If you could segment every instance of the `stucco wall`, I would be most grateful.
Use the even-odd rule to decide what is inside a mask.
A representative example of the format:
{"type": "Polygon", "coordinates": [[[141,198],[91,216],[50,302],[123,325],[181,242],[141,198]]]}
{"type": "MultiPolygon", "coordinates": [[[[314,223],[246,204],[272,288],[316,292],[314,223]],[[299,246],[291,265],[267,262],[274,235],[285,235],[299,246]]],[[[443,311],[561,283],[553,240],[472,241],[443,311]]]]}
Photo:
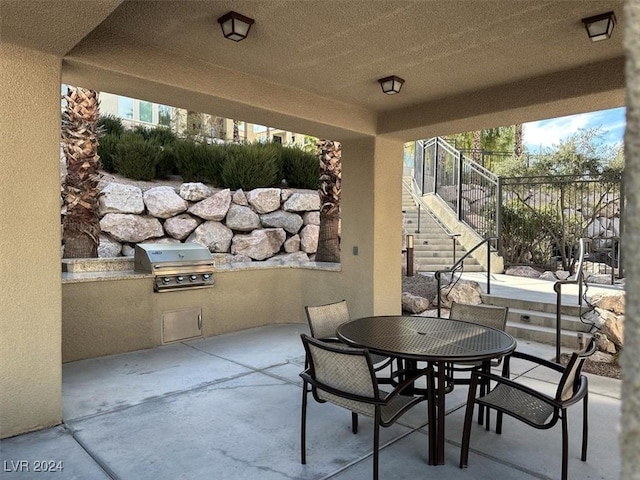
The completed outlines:
{"type": "Polygon", "coordinates": [[[625,480],[640,479],[640,391],[640,303],[638,299],[640,288],[640,204],[640,121],[640,0],[630,0],[625,3],[625,14],[627,18],[625,25],[625,45],[627,57],[626,71],[627,83],[626,99],[627,111],[627,122],[625,136],[625,150],[626,166],[625,170],[626,198],[623,239],[626,270],[626,294],[625,346],[621,360],[623,366],[622,413],[622,425],[621,448],[623,458],[621,478],[625,480]]]}
{"type": "Polygon", "coordinates": [[[161,320],[163,313],[198,307],[202,309],[202,330],[205,337],[269,324],[306,322],[303,306],[328,303],[346,298],[354,311],[362,308],[344,287],[342,272],[292,268],[267,268],[259,269],[218,272],[214,274],[215,284],[212,288],[173,292],[153,293],[153,279],[146,277],[127,280],[97,281],[63,284],[62,293],[63,321],[63,362],[149,348],[162,344],[161,331],[161,320]]]}
{"type": "Polygon", "coordinates": [[[61,327],[59,172],[60,101],[60,82],[61,60],[56,57],[0,42],[0,112],[2,151],[0,159],[0,213],[2,218],[0,230],[0,410],[0,438],[60,423],[61,418],[61,327]]]}

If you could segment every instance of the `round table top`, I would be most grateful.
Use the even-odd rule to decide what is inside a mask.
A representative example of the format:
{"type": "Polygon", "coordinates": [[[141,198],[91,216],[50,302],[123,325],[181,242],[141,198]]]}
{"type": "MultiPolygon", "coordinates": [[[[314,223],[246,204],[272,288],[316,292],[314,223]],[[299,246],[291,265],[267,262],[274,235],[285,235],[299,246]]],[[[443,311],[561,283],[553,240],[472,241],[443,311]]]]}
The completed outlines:
{"type": "Polygon", "coordinates": [[[398,316],[363,317],[345,323],[338,328],[338,337],[346,343],[354,346],[363,347],[380,354],[424,361],[480,361],[502,356],[516,349],[516,341],[512,336],[500,330],[463,321],[432,317],[398,316]]]}

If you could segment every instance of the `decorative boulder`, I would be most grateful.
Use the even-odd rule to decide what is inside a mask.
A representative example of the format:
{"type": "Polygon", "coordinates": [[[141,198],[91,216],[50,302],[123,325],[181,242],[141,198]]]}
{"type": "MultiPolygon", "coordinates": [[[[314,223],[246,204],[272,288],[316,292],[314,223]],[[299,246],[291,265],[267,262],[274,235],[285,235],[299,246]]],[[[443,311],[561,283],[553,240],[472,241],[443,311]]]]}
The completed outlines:
{"type": "Polygon", "coordinates": [[[228,252],[233,236],[233,232],[226,226],[220,222],[210,221],[206,221],[197,227],[193,233],[187,238],[186,242],[193,242],[198,243],[208,248],[212,252],[216,252],[223,253],[228,252]]]}
{"type": "Polygon", "coordinates": [[[299,231],[303,224],[303,220],[301,216],[295,213],[280,210],[269,213],[260,216],[261,222],[264,227],[273,228],[282,228],[288,232],[288,233],[295,234],[299,231]]]}
{"type": "Polygon", "coordinates": [[[213,191],[207,186],[202,183],[198,182],[194,182],[190,183],[184,183],[180,186],[179,191],[180,197],[187,201],[198,202],[212,195],[213,191]]]}
{"type": "Polygon", "coordinates": [[[152,188],[143,193],[143,197],[148,213],[157,218],[170,218],[187,210],[188,206],[188,202],[179,196],[172,187],[166,186],[162,186],[152,188]]]}
{"type": "Polygon", "coordinates": [[[267,261],[280,264],[295,263],[305,263],[310,261],[308,255],[300,251],[296,252],[288,253],[284,253],[278,254],[268,259],[267,261]]]}
{"type": "Polygon", "coordinates": [[[506,270],[504,274],[509,275],[518,276],[530,278],[539,278],[541,274],[537,270],[532,267],[528,266],[514,266],[516,267],[511,267],[506,270]]]}
{"type": "Polygon", "coordinates": [[[450,285],[441,288],[441,305],[445,308],[450,308],[453,302],[475,305],[483,304],[481,296],[482,292],[480,285],[474,281],[460,280],[452,286],[450,285]]]}
{"type": "Polygon", "coordinates": [[[625,292],[619,292],[614,294],[602,293],[593,294],[589,299],[589,303],[600,308],[614,313],[617,315],[621,315],[625,313],[625,292]]]}
{"type": "Polygon", "coordinates": [[[111,182],[107,184],[102,190],[98,199],[99,209],[99,215],[102,216],[108,213],[122,213],[141,214],[144,210],[144,206],[142,190],[135,186],[116,183],[111,182]]]}
{"type": "Polygon", "coordinates": [[[135,248],[132,246],[127,244],[123,244],[125,245],[122,245],[122,253],[121,251],[122,256],[129,257],[133,257],[135,253],[135,248]]]}
{"type": "Polygon", "coordinates": [[[546,271],[541,275],[540,275],[539,279],[553,281],[557,281],[558,279],[554,273],[550,271],[546,271]]]}
{"type": "Polygon", "coordinates": [[[122,245],[118,242],[113,239],[109,236],[104,234],[100,234],[99,238],[98,253],[98,258],[108,258],[117,257],[121,255],[122,249],[122,245]]]}
{"type": "Polygon", "coordinates": [[[300,250],[300,236],[296,234],[289,238],[284,242],[284,249],[286,253],[291,253],[296,252],[300,250]]]}
{"type": "Polygon", "coordinates": [[[233,194],[232,199],[233,203],[237,205],[244,206],[248,206],[249,204],[246,195],[243,191],[242,189],[239,189],[233,194]]]}
{"type": "Polygon", "coordinates": [[[430,302],[428,299],[406,292],[402,292],[402,310],[414,314],[419,314],[430,308],[430,302]]]}
{"type": "Polygon", "coordinates": [[[301,230],[300,234],[301,250],[309,254],[317,253],[318,244],[319,226],[313,225],[307,225],[301,230]]]}
{"type": "Polygon", "coordinates": [[[318,193],[302,192],[295,192],[284,202],[283,209],[286,211],[294,212],[301,211],[309,211],[320,210],[320,198],[318,193]]]}
{"type": "Polygon", "coordinates": [[[228,211],[226,219],[226,225],[233,230],[240,231],[252,231],[260,228],[261,226],[260,218],[251,208],[234,204],[231,204],[228,211]]]}
{"type": "Polygon", "coordinates": [[[128,214],[108,213],[100,221],[100,227],[103,232],[109,233],[112,237],[121,242],[134,243],[138,243],[150,238],[161,237],[164,235],[164,231],[158,219],[150,216],[128,214]]]}
{"type": "Polygon", "coordinates": [[[274,229],[267,229],[255,230],[248,234],[240,234],[233,237],[231,249],[231,254],[236,254],[245,255],[255,260],[264,260],[279,252],[286,238],[286,234],[283,229],[278,228],[274,229]]]}
{"type": "Polygon", "coordinates": [[[272,212],[280,208],[280,189],[274,188],[256,188],[256,189],[249,191],[246,195],[250,206],[259,214],[264,214],[272,212]]]}
{"type": "Polygon", "coordinates": [[[166,233],[172,237],[181,240],[183,240],[191,234],[202,221],[187,214],[181,214],[170,218],[165,221],[163,226],[166,233]]]}
{"type": "Polygon", "coordinates": [[[313,225],[320,225],[320,212],[318,211],[308,211],[310,212],[306,212],[303,216],[303,221],[304,225],[312,224],[313,225]]]}
{"type": "Polygon", "coordinates": [[[188,212],[201,218],[206,220],[219,221],[223,220],[227,214],[228,211],[231,204],[231,194],[229,189],[225,189],[189,207],[188,212]]]}

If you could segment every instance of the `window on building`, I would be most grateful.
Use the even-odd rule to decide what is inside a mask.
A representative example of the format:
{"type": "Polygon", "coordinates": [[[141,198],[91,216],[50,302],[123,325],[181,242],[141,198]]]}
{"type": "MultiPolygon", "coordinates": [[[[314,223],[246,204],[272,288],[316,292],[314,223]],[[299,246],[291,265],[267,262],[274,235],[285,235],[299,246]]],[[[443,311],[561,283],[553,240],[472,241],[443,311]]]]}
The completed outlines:
{"type": "Polygon", "coordinates": [[[143,122],[152,123],[153,121],[153,112],[152,103],[145,101],[139,101],[139,120],[143,122]]]}
{"type": "Polygon", "coordinates": [[[133,108],[134,104],[133,99],[127,97],[120,96],[118,99],[118,114],[121,118],[132,119],[134,118],[133,113],[133,108]]]}
{"type": "Polygon", "coordinates": [[[159,105],[158,110],[158,124],[169,127],[171,126],[171,107],[164,105],[159,105]]]}
{"type": "Polygon", "coordinates": [[[275,143],[279,143],[282,144],[282,137],[277,135],[275,135],[272,137],[272,141],[275,143]]]}

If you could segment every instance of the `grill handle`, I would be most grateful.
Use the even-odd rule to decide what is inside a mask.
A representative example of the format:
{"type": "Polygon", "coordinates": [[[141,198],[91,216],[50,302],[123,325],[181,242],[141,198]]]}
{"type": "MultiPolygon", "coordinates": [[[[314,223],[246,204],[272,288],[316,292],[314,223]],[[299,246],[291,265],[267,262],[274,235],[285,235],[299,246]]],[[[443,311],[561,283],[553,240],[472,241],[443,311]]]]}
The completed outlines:
{"type": "Polygon", "coordinates": [[[198,316],[198,330],[202,330],[202,315],[201,312],[198,316]]]}

